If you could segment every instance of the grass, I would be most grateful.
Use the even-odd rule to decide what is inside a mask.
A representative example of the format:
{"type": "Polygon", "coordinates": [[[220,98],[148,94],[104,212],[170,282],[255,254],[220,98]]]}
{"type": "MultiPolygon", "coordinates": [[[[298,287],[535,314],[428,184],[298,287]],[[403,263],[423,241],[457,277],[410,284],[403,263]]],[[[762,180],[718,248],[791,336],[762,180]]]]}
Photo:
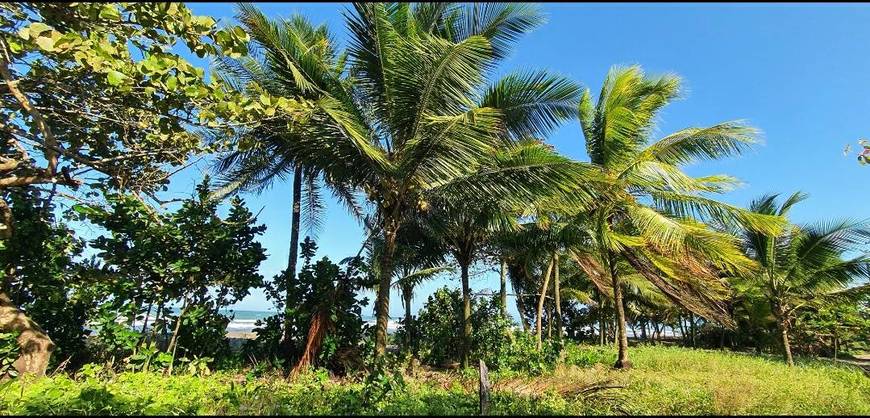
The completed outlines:
{"type": "MultiPolygon", "coordinates": [[[[616,357],[612,349],[589,346],[568,346],[556,370],[540,376],[529,376],[505,371],[493,373],[494,389],[491,413],[496,414],[784,414],[870,415],[870,379],[854,368],[822,362],[802,361],[792,370],[776,359],[725,352],[649,346],[634,347],[630,353],[635,368],[624,372],[608,368],[616,357]],[[590,390],[602,386],[622,386],[616,389],[590,390]]],[[[276,377],[248,378],[240,374],[220,373],[202,377],[186,376],[165,377],[154,373],[122,373],[110,376],[91,371],[74,378],[62,375],[33,380],[18,380],[5,383],[0,394],[0,414],[234,414],[320,414],[439,415],[472,414],[477,413],[476,374],[470,371],[458,372],[420,371],[404,376],[405,384],[385,396],[363,383],[332,379],[313,373],[289,382],[276,377]]]]}

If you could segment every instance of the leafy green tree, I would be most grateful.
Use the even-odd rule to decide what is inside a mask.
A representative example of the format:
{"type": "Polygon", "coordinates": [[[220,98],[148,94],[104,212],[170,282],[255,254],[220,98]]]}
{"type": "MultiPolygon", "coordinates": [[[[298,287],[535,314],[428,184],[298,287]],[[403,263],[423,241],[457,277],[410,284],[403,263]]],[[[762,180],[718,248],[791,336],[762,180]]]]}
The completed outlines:
{"type": "Polygon", "coordinates": [[[795,319],[794,330],[797,337],[797,347],[803,351],[830,355],[836,360],[840,353],[865,352],[870,346],[870,310],[867,302],[856,302],[847,300],[814,309],[803,310],[795,319]]]}
{"type": "MultiPolygon", "coordinates": [[[[790,365],[794,364],[790,343],[791,330],[795,320],[802,310],[823,308],[844,300],[854,300],[870,292],[870,285],[864,284],[848,287],[855,283],[870,278],[870,255],[860,251],[870,237],[870,230],[864,223],[848,220],[822,222],[806,226],[791,225],[779,234],[773,234],[760,231],[750,226],[745,227],[741,233],[745,253],[761,266],[740,278],[746,281],[742,286],[755,288],[768,304],[779,329],[785,360],[790,365]],[[858,252],[857,256],[846,258],[850,252],[858,252]]],[[[777,200],[778,195],[766,195],[751,202],[750,209],[755,213],[773,216],[786,216],[794,205],[806,199],[806,195],[798,192],[791,195],[780,204],[777,200]]]]}
{"type": "Polygon", "coordinates": [[[99,297],[93,288],[93,283],[80,273],[84,268],[73,260],[81,255],[83,244],[68,226],[56,220],[53,203],[39,197],[39,193],[17,190],[8,193],[4,198],[10,202],[14,221],[13,227],[18,233],[18,239],[6,241],[0,250],[2,285],[13,305],[19,307],[49,336],[57,347],[54,354],[65,360],[73,367],[87,359],[85,343],[86,332],[85,324],[99,297]]]}
{"type": "MultiPolygon", "coordinates": [[[[564,79],[541,72],[513,74],[487,87],[485,81],[519,36],[542,21],[533,6],[492,4],[483,5],[367,3],[355,5],[345,16],[350,39],[346,55],[346,72],[318,71],[329,76],[320,83],[304,83],[304,68],[285,58],[283,76],[319,94],[306,121],[293,127],[294,136],[285,149],[300,165],[318,168],[335,181],[363,191],[374,208],[377,232],[384,236],[384,256],[380,258],[380,275],[375,308],[377,313],[376,350],[379,356],[385,352],[390,287],[398,232],[409,218],[435,196],[482,200],[498,198],[525,205],[541,194],[560,194],[569,199],[588,198],[591,191],[584,188],[589,169],[544,149],[518,146],[516,139],[545,134],[572,105],[572,98],[560,94],[564,79]]],[[[285,55],[287,41],[275,35],[277,23],[268,23],[261,40],[264,54],[279,57],[285,55]]]]}
{"type": "MultiPolygon", "coordinates": [[[[0,83],[4,84],[0,127],[6,139],[0,149],[0,191],[24,188],[39,190],[58,196],[65,196],[64,190],[76,190],[83,185],[99,189],[118,189],[157,198],[155,194],[164,188],[170,176],[186,164],[189,156],[208,149],[193,128],[226,129],[302,109],[286,99],[255,100],[235,95],[217,80],[207,81],[204,71],[182,58],[173,46],[182,46],[202,57],[226,54],[237,57],[246,51],[246,32],[236,27],[219,28],[213,18],[194,15],[183,4],[157,3],[68,4],[31,2],[0,4],[0,83]]],[[[9,202],[0,200],[0,239],[14,239],[9,202]]],[[[47,337],[33,330],[36,339],[49,342],[47,337]]]]}
{"type": "MultiPolygon", "coordinates": [[[[262,286],[262,276],[256,271],[265,257],[265,251],[255,239],[265,231],[239,198],[232,199],[228,216],[223,220],[217,214],[219,202],[209,198],[209,180],[207,176],[197,188],[195,198],[185,200],[176,212],[169,214],[158,213],[140,201],[128,195],[114,195],[108,198],[112,205],[108,210],[91,206],[75,206],[77,210],[108,233],[93,240],[92,245],[118,278],[113,285],[111,303],[115,310],[126,313],[129,326],[139,314],[147,321],[156,306],[156,314],[152,324],[152,336],[160,329],[171,334],[165,346],[165,351],[175,354],[183,326],[195,332],[186,336],[186,351],[201,354],[214,354],[201,351],[210,346],[198,340],[197,336],[223,344],[227,320],[220,312],[221,308],[236,302],[248,295],[251,289],[262,286]],[[172,304],[181,304],[172,329],[168,329],[172,304]],[[214,336],[204,330],[214,330],[214,336]]],[[[146,321],[141,331],[140,342],[147,337],[146,321]]]]}
{"type": "Polygon", "coordinates": [[[738,154],[753,143],[755,130],[735,122],[727,122],[703,128],[685,128],[656,141],[651,141],[655,117],[661,109],[679,94],[680,79],[675,76],[647,77],[639,67],[611,68],[595,104],[587,90],[580,101],[579,117],[590,161],[608,178],[608,191],[581,220],[588,224],[594,250],[583,261],[592,280],[602,284],[609,281],[615,303],[619,340],[619,355],[615,367],[628,367],[626,321],[622,281],[618,266],[621,260],[628,262],[634,270],[656,285],[673,302],[702,316],[730,324],[723,302],[728,293],[715,271],[749,267],[749,262],[740,252],[735,237],[713,230],[698,220],[704,218],[733,225],[741,221],[767,231],[776,231],[782,224],[775,216],[751,213],[709,198],[705,194],[722,192],[734,185],[736,179],[722,175],[693,178],[684,173],[679,166],[698,160],[715,159],[738,154]]]}

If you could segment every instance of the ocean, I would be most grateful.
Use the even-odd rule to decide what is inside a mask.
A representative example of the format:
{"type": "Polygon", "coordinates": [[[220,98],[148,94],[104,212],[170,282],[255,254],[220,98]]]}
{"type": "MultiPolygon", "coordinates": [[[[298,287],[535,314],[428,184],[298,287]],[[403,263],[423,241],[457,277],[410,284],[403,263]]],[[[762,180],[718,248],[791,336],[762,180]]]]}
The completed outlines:
{"type": "MultiPolygon", "coordinates": [[[[222,313],[232,318],[227,328],[228,333],[251,333],[255,327],[256,321],[270,316],[275,315],[275,311],[260,311],[244,310],[227,309],[222,311],[222,313]]],[[[389,333],[395,332],[398,328],[398,322],[391,319],[388,324],[387,329],[389,333]]],[[[371,315],[363,315],[363,320],[368,324],[373,326],[376,322],[375,317],[371,315]]],[[[134,328],[139,329],[143,326],[144,321],[135,321],[134,328]]],[[[176,313],[179,310],[175,309],[176,313]]]]}

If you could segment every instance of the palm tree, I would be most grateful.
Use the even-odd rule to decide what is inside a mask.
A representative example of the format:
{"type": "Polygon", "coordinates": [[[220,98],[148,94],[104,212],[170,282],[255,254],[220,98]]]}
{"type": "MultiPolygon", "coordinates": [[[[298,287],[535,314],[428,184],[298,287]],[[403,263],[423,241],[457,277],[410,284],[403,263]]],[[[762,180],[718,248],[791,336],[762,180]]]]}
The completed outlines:
{"type": "Polygon", "coordinates": [[[434,197],[483,201],[498,197],[519,206],[546,194],[560,195],[570,205],[589,201],[594,190],[585,180],[595,174],[590,168],[546,150],[507,152],[520,137],[542,137],[569,111],[575,97],[564,95],[565,79],[540,72],[512,74],[486,87],[486,79],[518,36],[539,24],[541,19],[534,7],[515,4],[492,4],[480,5],[367,3],[357,4],[345,14],[350,36],[347,54],[339,54],[338,64],[349,63],[348,71],[327,71],[326,64],[313,59],[300,66],[286,53],[294,41],[283,36],[279,25],[251,8],[247,25],[269,62],[280,63],[272,72],[317,95],[311,97],[288,92],[295,104],[306,106],[309,112],[282,129],[289,134],[282,153],[305,167],[315,167],[334,181],[363,191],[374,209],[375,226],[385,240],[375,307],[377,315],[376,350],[379,356],[385,352],[389,297],[397,235],[407,219],[434,197]],[[325,77],[317,83],[307,83],[309,66],[325,77]]]}
{"type": "MultiPolygon", "coordinates": [[[[263,90],[277,97],[287,96],[315,100],[323,98],[318,88],[328,86],[340,77],[343,69],[326,26],[315,27],[300,15],[277,23],[268,21],[258,10],[249,5],[240,5],[238,18],[252,38],[251,56],[239,59],[224,57],[217,62],[220,77],[236,89],[258,98],[263,90]],[[277,40],[280,44],[280,54],[270,53],[269,47],[277,40]]],[[[324,206],[321,194],[322,186],[327,185],[337,199],[345,204],[356,214],[362,212],[351,189],[312,165],[303,165],[293,154],[286,144],[293,141],[294,133],[285,128],[289,121],[279,120],[261,124],[255,127],[237,132],[235,140],[237,146],[218,160],[215,169],[220,175],[215,197],[242,191],[263,192],[274,183],[292,175],[291,226],[287,269],[282,276],[287,291],[285,306],[289,307],[290,284],[295,280],[298,260],[299,240],[304,205],[305,225],[311,236],[319,226],[324,206]]],[[[285,316],[282,344],[288,344],[291,324],[289,316],[285,316]]]]}
{"type": "Polygon", "coordinates": [[[609,181],[609,189],[579,221],[585,223],[592,243],[592,248],[573,248],[574,258],[584,266],[590,278],[602,288],[610,282],[617,318],[619,355],[615,368],[629,367],[623,287],[618,266],[623,260],[676,303],[704,317],[731,324],[722,302],[728,291],[716,272],[722,270],[747,269],[751,263],[741,253],[733,236],[713,230],[699,220],[709,218],[732,225],[743,221],[765,231],[776,231],[782,222],[775,216],[754,214],[709,198],[703,194],[723,192],[735,183],[735,178],[721,175],[693,178],[683,172],[679,166],[701,159],[713,159],[739,154],[754,142],[755,130],[740,123],[728,122],[702,128],[687,128],[651,142],[655,117],[662,107],[678,96],[680,81],[676,76],[647,77],[638,66],[625,68],[614,67],[608,74],[596,104],[587,90],[581,99],[579,116],[589,158],[609,181]]]}
{"type": "MultiPolygon", "coordinates": [[[[496,234],[516,231],[519,227],[517,220],[519,213],[516,208],[511,207],[510,199],[484,201],[468,200],[441,200],[432,202],[432,209],[427,213],[425,224],[431,235],[438,239],[460,267],[460,274],[463,302],[462,366],[468,366],[472,338],[471,309],[470,268],[473,263],[481,259],[490,241],[496,234]]],[[[511,150],[519,153],[546,146],[536,141],[523,141],[511,150]]],[[[506,298],[505,272],[502,271],[502,299],[506,298]]]]}
{"type": "MultiPolygon", "coordinates": [[[[752,227],[743,227],[742,236],[743,245],[747,255],[759,263],[760,267],[742,278],[761,293],[768,303],[779,327],[785,360],[790,366],[794,364],[789,339],[790,327],[797,314],[805,309],[823,307],[837,301],[859,297],[870,293],[870,283],[848,288],[853,282],[870,278],[870,253],[861,253],[861,246],[870,243],[870,230],[865,223],[848,220],[822,222],[805,226],[791,225],[780,234],[764,233],[752,227]],[[844,256],[851,252],[859,252],[857,256],[850,258],[844,256]]],[[[778,195],[766,195],[751,202],[750,209],[758,214],[785,216],[794,205],[805,199],[806,195],[798,192],[791,195],[780,205],[777,201],[778,195]]]]}

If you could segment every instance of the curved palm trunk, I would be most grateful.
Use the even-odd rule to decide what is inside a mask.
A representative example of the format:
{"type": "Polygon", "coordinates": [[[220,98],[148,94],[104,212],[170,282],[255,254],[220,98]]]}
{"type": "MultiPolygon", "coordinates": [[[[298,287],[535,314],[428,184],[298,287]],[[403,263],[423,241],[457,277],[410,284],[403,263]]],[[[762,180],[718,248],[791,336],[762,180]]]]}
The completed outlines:
{"type": "Polygon", "coordinates": [[[389,320],[390,280],[392,276],[392,264],[396,246],[397,222],[391,219],[384,219],[384,251],[381,257],[380,264],[379,281],[377,291],[375,307],[376,318],[375,341],[375,353],[377,357],[382,357],[386,353],[387,339],[387,328],[389,320]]]}
{"type": "Polygon", "coordinates": [[[310,367],[313,361],[318,355],[324,339],[331,325],[328,313],[329,311],[325,309],[321,309],[316,312],[312,319],[306,339],[306,344],[302,355],[297,363],[293,368],[291,372],[291,376],[296,376],[302,371],[310,367]]]}
{"type": "Polygon", "coordinates": [[[631,364],[627,355],[628,345],[627,340],[626,323],[621,285],[614,258],[611,254],[609,261],[612,285],[614,293],[614,301],[616,309],[616,334],[615,339],[617,340],[618,352],[618,358],[613,367],[619,369],[630,368],[631,364]]]}
{"type": "MultiPolygon", "coordinates": [[[[285,310],[289,308],[291,295],[292,284],[296,278],[296,273],[298,258],[299,236],[301,213],[301,199],[303,174],[300,165],[297,164],[294,169],[294,175],[292,195],[292,208],[290,238],[290,246],[288,258],[288,265],[285,276],[285,310]]],[[[290,338],[292,324],[289,315],[285,314],[282,339],[282,344],[287,355],[289,355],[290,338]]]]}
{"type": "Polygon", "coordinates": [[[542,319],[544,304],[549,282],[550,277],[553,266],[553,259],[551,259],[546,270],[544,275],[536,313],[536,329],[537,349],[541,351],[542,345],[542,319]]]}
{"type": "Polygon", "coordinates": [[[463,260],[460,262],[461,272],[463,307],[463,328],[462,367],[468,367],[471,348],[471,336],[472,332],[471,317],[471,301],[470,294],[469,271],[469,265],[468,260],[463,260]]]}

